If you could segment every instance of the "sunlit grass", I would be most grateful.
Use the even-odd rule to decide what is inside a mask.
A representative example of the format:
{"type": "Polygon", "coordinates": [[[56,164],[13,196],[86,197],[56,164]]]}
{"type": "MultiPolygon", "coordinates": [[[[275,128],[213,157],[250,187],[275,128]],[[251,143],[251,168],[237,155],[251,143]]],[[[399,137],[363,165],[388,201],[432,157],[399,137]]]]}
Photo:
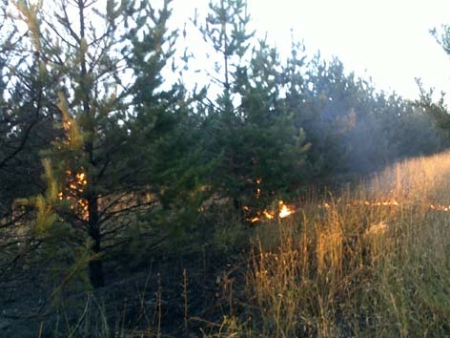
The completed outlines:
{"type": "MultiPolygon", "coordinates": [[[[241,264],[229,265],[212,276],[215,281],[214,296],[219,304],[213,320],[202,317],[208,313],[192,306],[193,297],[190,279],[191,271],[183,270],[178,291],[182,295],[179,306],[183,308],[183,322],[173,324],[187,336],[227,338],[232,337],[333,337],[446,337],[450,335],[450,152],[439,155],[406,161],[390,167],[357,186],[320,196],[311,196],[289,217],[267,220],[251,227],[250,252],[246,250],[241,264]]],[[[167,304],[162,301],[169,290],[164,290],[158,278],[158,290],[154,294],[145,289],[139,291],[138,324],[130,329],[125,311],[118,313],[115,327],[107,328],[106,310],[96,303],[88,302],[85,308],[100,315],[90,315],[86,309],[79,321],[66,331],[87,337],[94,331],[99,338],[115,332],[114,337],[163,337],[164,308],[167,304]]],[[[248,227],[243,227],[238,217],[215,217],[217,230],[211,240],[211,250],[224,256],[239,255],[237,248],[248,238],[248,227]]],[[[207,251],[202,265],[206,265],[207,251]]]]}
{"type": "Polygon", "coordinates": [[[443,154],[431,157],[417,159],[398,164],[373,177],[371,181],[351,191],[344,191],[338,196],[331,195],[325,200],[312,201],[303,207],[303,211],[293,217],[263,224],[254,239],[253,251],[247,277],[247,291],[252,304],[257,309],[253,324],[260,335],[269,337],[294,337],[299,336],[322,337],[405,337],[444,336],[450,335],[450,241],[449,212],[434,209],[430,206],[450,206],[450,154],[443,154]]]}

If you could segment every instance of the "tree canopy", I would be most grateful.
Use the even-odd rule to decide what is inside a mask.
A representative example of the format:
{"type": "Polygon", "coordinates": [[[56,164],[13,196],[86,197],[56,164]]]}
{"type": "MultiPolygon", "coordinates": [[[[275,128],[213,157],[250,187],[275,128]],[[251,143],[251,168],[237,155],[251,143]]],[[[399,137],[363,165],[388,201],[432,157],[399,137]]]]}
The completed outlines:
{"type": "MultiPolygon", "coordinates": [[[[55,0],[40,2],[18,0],[1,5],[3,19],[0,23],[0,230],[3,240],[0,245],[8,249],[2,258],[3,273],[17,264],[20,256],[33,261],[51,259],[71,278],[76,275],[61,266],[76,266],[80,276],[95,288],[104,286],[108,269],[122,258],[133,260],[162,242],[189,232],[204,231],[196,225],[212,205],[226,205],[248,225],[281,200],[293,199],[312,186],[339,182],[339,177],[366,174],[402,158],[442,151],[449,144],[427,115],[430,110],[443,128],[449,129],[447,110],[426,100],[428,110],[395,94],[377,91],[371,81],[354,76],[338,59],[325,60],[318,54],[311,56],[303,44],[293,41],[290,56],[284,57],[264,39],[257,39],[249,26],[251,19],[244,0],[212,0],[206,17],[194,19],[206,45],[211,49],[211,64],[203,68],[215,70],[205,75],[204,83],[185,84],[186,80],[170,81],[165,74],[178,74],[177,64],[189,70],[189,63],[178,59],[179,31],[171,29],[171,1],[165,0],[158,6],[150,1],[55,0]],[[55,251],[65,257],[63,265],[55,256],[55,251]]],[[[192,59],[200,58],[203,48],[197,45],[187,47],[192,59]]]]}

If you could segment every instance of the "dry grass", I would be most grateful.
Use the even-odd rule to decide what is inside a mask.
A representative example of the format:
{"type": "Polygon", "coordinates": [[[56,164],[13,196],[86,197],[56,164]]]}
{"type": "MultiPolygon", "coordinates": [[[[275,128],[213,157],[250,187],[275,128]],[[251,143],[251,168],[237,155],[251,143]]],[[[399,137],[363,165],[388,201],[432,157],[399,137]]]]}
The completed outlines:
{"type": "Polygon", "coordinates": [[[255,336],[274,337],[438,337],[450,335],[450,212],[444,209],[450,205],[450,153],[425,158],[421,158],[398,164],[377,175],[369,183],[335,197],[330,195],[326,201],[312,201],[295,217],[263,225],[254,241],[254,248],[247,277],[247,292],[255,308],[254,329],[255,336]]]}
{"type": "MultiPolygon", "coordinates": [[[[183,296],[183,321],[179,324],[186,336],[227,338],[236,337],[334,337],[450,337],[450,193],[450,152],[431,157],[412,160],[400,163],[374,176],[370,181],[336,195],[330,194],[324,199],[310,198],[293,217],[266,222],[260,225],[252,237],[252,250],[246,258],[243,282],[239,283],[225,272],[215,279],[223,286],[220,298],[225,308],[222,321],[214,322],[195,316],[191,307],[190,281],[184,269],[179,291],[183,296]]],[[[129,330],[124,327],[115,328],[115,337],[167,337],[160,329],[162,310],[160,305],[153,310],[158,321],[146,319],[148,330],[129,330]]],[[[228,227],[226,233],[217,235],[234,240],[232,228],[228,227]]],[[[104,325],[96,330],[101,338],[106,329],[104,325]]],[[[79,332],[82,325],[77,325],[70,332],[79,332]]],[[[160,288],[153,296],[161,300],[160,288]]],[[[101,316],[100,324],[106,323],[106,318],[101,316]]],[[[143,290],[142,299],[148,297],[143,290]]]]}

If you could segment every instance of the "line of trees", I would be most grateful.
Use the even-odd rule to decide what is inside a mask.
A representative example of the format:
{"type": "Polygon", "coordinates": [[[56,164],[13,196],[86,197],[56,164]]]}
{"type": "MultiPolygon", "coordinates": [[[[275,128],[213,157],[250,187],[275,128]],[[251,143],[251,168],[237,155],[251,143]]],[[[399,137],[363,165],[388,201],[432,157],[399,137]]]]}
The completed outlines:
{"type": "MultiPolygon", "coordinates": [[[[324,60],[318,55],[309,57],[301,43],[293,43],[290,57],[282,58],[276,49],[264,40],[258,40],[249,28],[250,17],[244,0],[212,0],[207,17],[194,20],[208,48],[213,51],[214,70],[205,75],[205,82],[212,86],[186,86],[181,80],[172,84],[164,76],[168,70],[177,75],[179,32],[171,29],[171,0],[165,0],[159,8],[150,1],[53,0],[44,2],[18,1],[1,3],[0,38],[0,218],[1,273],[4,277],[18,265],[46,259],[66,278],[82,278],[95,288],[105,285],[105,262],[117,261],[117,256],[136,250],[145,252],[158,243],[181,232],[192,231],[206,201],[217,199],[224,201],[246,221],[249,210],[262,210],[277,199],[296,196],[309,185],[332,180],[341,174],[358,175],[376,170],[398,159],[441,151],[449,145],[445,137],[428,116],[428,108],[408,101],[393,93],[377,92],[371,82],[346,72],[340,60],[324,60]]],[[[204,47],[189,46],[194,61],[204,47]]]]}

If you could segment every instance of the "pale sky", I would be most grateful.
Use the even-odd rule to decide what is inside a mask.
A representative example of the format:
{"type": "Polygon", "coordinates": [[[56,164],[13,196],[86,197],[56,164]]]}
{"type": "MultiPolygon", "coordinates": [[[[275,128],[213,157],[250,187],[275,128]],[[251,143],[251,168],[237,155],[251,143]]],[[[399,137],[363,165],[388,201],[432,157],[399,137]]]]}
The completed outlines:
{"type": "MultiPolygon", "coordinates": [[[[437,91],[443,90],[449,93],[447,99],[450,99],[450,59],[431,35],[428,30],[450,22],[450,0],[248,0],[250,14],[252,18],[252,25],[261,37],[268,33],[269,41],[276,45],[282,53],[288,53],[291,41],[291,28],[294,33],[294,38],[304,42],[308,52],[312,55],[319,49],[326,59],[336,56],[343,62],[347,72],[354,71],[360,76],[371,77],[379,89],[394,90],[401,95],[415,100],[419,93],[414,77],[421,77],[425,87],[436,87],[437,91]]],[[[210,0],[173,0],[172,5],[174,11],[172,20],[182,28],[183,23],[193,16],[195,7],[206,9],[210,0]]],[[[210,60],[205,58],[205,53],[200,50],[199,35],[185,41],[194,51],[199,60],[198,64],[200,68],[210,60]]],[[[183,40],[176,46],[183,47],[183,40]]]]}
{"type": "Polygon", "coordinates": [[[332,55],[339,57],[348,71],[354,70],[361,75],[367,70],[366,74],[371,77],[380,88],[396,90],[399,94],[416,99],[418,91],[414,78],[421,77],[426,86],[450,92],[450,59],[429,33],[429,29],[440,26],[445,23],[450,23],[450,0],[288,0],[249,0],[250,10],[256,26],[268,31],[271,37],[282,49],[289,45],[290,39],[289,29],[293,28],[295,37],[304,41],[308,50],[320,49],[323,56],[328,57],[332,55]]]}
{"type": "MultiPolygon", "coordinates": [[[[426,87],[435,87],[438,91],[442,90],[450,92],[450,59],[430,34],[428,30],[450,22],[450,0],[248,0],[253,23],[261,37],[267,30],[269,39],[282,51],[288,52],[291,40],[290,30],[293,29],[295,38],[304,42],[307,49],[312,55],[319,49],[323,57],[337,56],[344,64],[347,71],[354,71],[359,75],[371,78],[380,89],[394,90],[401,95],[414,99],[418,97],[418,90],[414,78],[421,77],[426,87]]],[[[207,6],[208,0],[174,0],[175,17],[180,19],[184,15],[191,14],[195,6],[207,6]]]]}

